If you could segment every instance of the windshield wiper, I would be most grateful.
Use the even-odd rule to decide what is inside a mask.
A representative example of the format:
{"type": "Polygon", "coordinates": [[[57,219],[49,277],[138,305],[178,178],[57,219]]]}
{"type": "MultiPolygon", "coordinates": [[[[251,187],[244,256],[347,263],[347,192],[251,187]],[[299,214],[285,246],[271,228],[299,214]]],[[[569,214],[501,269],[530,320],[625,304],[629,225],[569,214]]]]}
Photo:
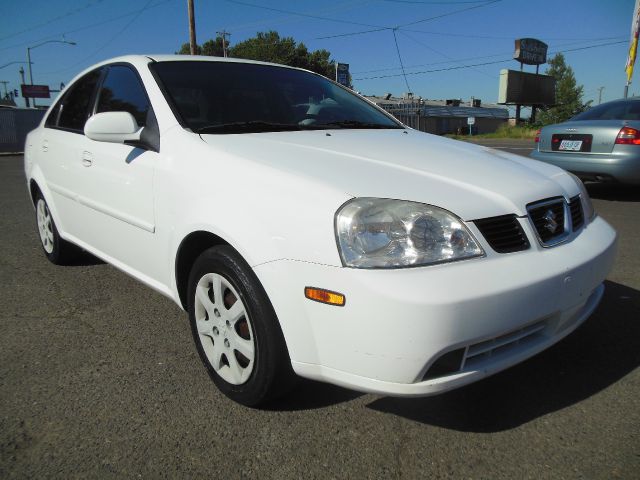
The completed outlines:
{"type": "Polygon", "coordinates": [[[325,123],[316,126],[326,126],[342,128],[351,129],[401,129],[405,127],[397,125],[387,125],[375,123],[371,123],[363,122],[355,120],[344,120],[342,121],[337,121],[325,123]]]}
{"type": "Polygon", "coordinates": [[[300,130],[303,128],[296,124],[287,124],[258,121],[249,121],[245,122],[238,122],[226,123],[201,127],[195,130],[195,133],[204,134],[244,133],[272,132],[281,131],[295,131],[300,130]]]}

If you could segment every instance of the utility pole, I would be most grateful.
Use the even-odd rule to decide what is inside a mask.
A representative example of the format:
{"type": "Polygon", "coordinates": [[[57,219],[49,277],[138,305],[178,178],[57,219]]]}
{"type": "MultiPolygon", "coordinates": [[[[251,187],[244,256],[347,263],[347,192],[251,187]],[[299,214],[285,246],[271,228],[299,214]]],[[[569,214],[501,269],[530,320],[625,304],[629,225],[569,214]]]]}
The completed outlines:
{"type": "MultiPolygon", "coordinates": [[[[23,67],[20,67],[19,73],[21,77],[22,82],[21,82],[24,86],[25,82],[25,78],[24,76],[25,72],[23,67]]],[[[30,107],[29,98],[30,97],[24,97],[26,109],[30,107]]]]}
{"type": "Polygon", "coordinates": [[[188,6],[189,27],[190,45],[190,55],[196,55],[197,53],[196,33],[195,26],[194,5],[193,0],[187,0],[188,6]]]}
{"type": "Polygon", "coordinates": [[[601,104],[602,94],[603,89],[606,87],[602,86],[597,89],[599,92],[598,105],[601,104]]]}
{"type": "Polygon", "coordinates": [[[216,34],[222,38],[223,51],[223,55],[226,59],[228,57],[227,46],[227,42],[226,37],[231,35],[230,33],[225,30],[224,30],[220,32],[216,32],[216,34]]]}

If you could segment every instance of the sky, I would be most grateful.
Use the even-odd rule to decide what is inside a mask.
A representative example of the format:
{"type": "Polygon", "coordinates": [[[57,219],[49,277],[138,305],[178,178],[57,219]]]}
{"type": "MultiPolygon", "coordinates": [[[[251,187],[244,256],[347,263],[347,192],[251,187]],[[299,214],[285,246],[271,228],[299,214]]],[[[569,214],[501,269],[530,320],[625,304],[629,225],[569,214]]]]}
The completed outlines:
{"type": "MultiPolygon", "coordinates": [[[[549,45],[549,57],[558,52],[563,52],[580,85],[584,85],[584,99],[598,103],[600,91],[603,102],[622,97],[626,78],[624,68],[627,56],[634,0],[310,0],[194,0],[198,44],[215,37],[218,31],[229,31],[231,44],[250,38],[260,31],[274,30],[305,44],[310,50],[327,49],[334,60],[349,64],[355,90],[367,95],[402,94],[408,91],[427,99],[480,98],[485,103],[497,102],[500,69],[520,69],[513,57],[515,38],[535,37],[549,45]]],[[[187,0],[4,0],[0,25],[0,81],[8,81],[7,89],[20,89],[20,66],[27,70],[27,47],[31,47],[33,84],[47,84],[54,90],[94,63],[116,56],[135,53],[146,54],[175,53],[188,39],[187,0]],[[70,46],[60,40],[77,43],[70,46]]],[[[628,92],[640,94],[640,68],[640,64],[628,92]]],[[[525,71],[535,72],[535,67],[525,65],[525,71]]],[[[25,105],[21,97],[17,105],[25,105]]]]}

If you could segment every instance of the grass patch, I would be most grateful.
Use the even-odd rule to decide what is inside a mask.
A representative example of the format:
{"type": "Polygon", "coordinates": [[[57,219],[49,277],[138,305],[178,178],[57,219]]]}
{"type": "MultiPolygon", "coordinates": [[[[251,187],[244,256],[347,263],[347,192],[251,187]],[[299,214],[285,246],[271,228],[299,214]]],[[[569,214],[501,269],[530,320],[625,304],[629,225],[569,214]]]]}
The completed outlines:
{"type": "Polygon", "coordinates": [[[502,139],[534,139],[538,129],[524,126],[517,126],[501,125],[496,132],[484,134],[480,134],[471,136],[467,135],[458,135],[454,134],[446,135],[447,137],[462,140],[487,138],[502,139]]]}

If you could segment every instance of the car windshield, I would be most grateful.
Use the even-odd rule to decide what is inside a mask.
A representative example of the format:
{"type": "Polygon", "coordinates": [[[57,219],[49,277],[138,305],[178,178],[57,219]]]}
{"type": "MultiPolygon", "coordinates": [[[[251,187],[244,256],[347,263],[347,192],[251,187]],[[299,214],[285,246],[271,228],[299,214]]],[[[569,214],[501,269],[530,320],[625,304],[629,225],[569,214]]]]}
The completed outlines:
{"type": "Polygon", "coordinates": [[[609,102],[605,104],[599,105],[575,116],[570,120],[640,120],[640,100],[621,100],[619,101],[609,102]]]}
{"type": "Polygon", "coordinates": [[[250,63],[192,61],[155,62],[150,67],[155,72],[168,100],[172,104],[184,126],[197,133],[226,134],[340,128],[353,129],[361,128],[390,129],[404,127],[356,95],[318,75],[294,69],[250,63]]]}

